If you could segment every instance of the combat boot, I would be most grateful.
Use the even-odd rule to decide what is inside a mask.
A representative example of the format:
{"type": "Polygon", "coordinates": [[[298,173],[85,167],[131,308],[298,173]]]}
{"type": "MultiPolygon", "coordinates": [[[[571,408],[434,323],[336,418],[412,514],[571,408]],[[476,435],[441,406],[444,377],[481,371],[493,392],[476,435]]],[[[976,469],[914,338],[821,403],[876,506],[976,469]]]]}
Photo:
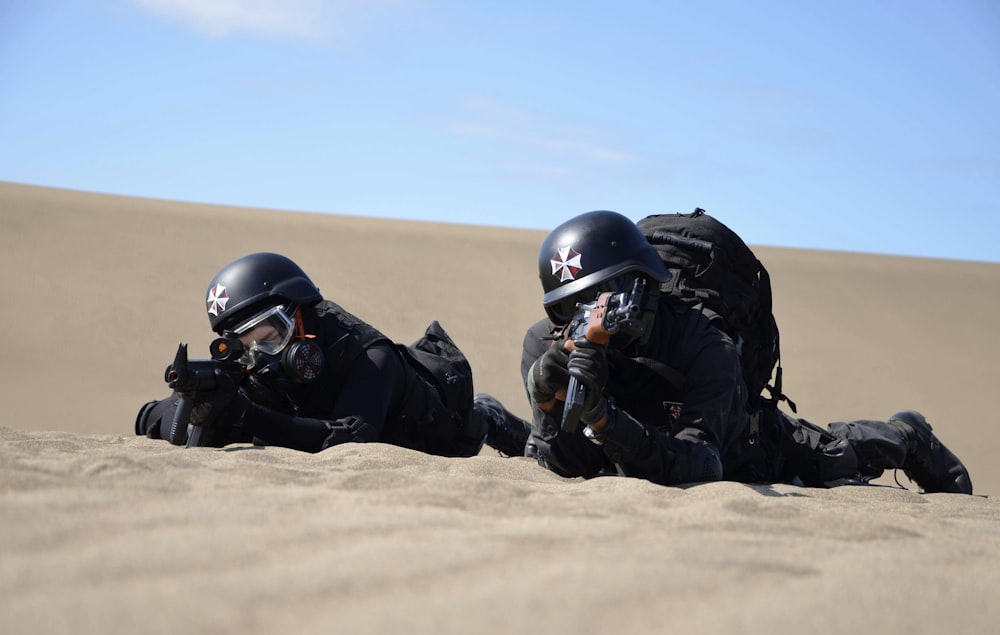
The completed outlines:
{"type": "Polygon", "coordinates": [[[903,433],[906,446],[906,457],[901,468],[910,480],[916,483],[927,493],[942,492],[972,494],[972,484],[968,472],[962,462],[932,433],[932,428],[923,415],[915,411],[903,411],[892,415],[887,421],[903,433]]]}
{"type": "Polygon", "coordinates": [[[516,456],[524,456],[527,442],[530,432],[530,425],[526,422],[504,408],[502,404],[495,398],[485,393],[479,393],[474,396],[473,409],[473,416],[483,418],[489,424],[485,443],[507,457],[516,456]]]}

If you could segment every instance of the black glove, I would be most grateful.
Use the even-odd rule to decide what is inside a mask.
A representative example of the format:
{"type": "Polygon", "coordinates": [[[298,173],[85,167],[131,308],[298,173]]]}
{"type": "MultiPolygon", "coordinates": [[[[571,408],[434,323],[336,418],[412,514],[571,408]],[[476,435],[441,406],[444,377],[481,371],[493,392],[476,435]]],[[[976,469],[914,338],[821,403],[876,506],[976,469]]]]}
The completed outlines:
{"type": "Polygon", "coordinates": [[[240,424],[249,402],[232,377],[220,369],[216,369],[214,373],[216,382],[216,388],[198,393],[191,397],[192,403],[190,418],[190,423],[196,426],[208,427],[219,425],[236,425],[240,424]]]}
{"type": "Polygon", "coordinates": [[[330,433],[324,441],[322,446],[323,450],[333,446],[348,442],[373,442],[379,439],[379,430],[359,417],[350,416],[327,423],[330,433]]]}
{"type": "Polygon", "coordinates": [[[585,393],[583,409],[579,420],[586,425],[595,424],[607,415],[607,403],[604,397],[604,390],[608,380],[607,350],[606,346],[593,344],[586,340],[574,341],[575,347],[569,356],[567,367],[569,375],[577,379],[585,388],[585,393]]]}
{"type": "Polygon", "coordinates": [[[536,359],[529,370],[527,386],[529,396],[535,404],[545,404],[554,400],[557,390],[566,390],[569,380],[567,365],[571,353],[565,349],[565,340],[561,339],[555,341],[543,355],[536,359]]]}

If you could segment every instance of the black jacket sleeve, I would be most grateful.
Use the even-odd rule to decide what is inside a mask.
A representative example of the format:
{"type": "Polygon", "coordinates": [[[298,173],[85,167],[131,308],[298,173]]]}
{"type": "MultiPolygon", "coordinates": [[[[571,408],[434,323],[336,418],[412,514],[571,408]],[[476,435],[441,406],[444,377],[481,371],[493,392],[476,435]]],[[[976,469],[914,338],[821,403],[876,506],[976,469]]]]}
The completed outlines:
{"type": "MultiPolygon", "coordinates": [[[[570,433],[560,430],[561,406],[547,414],[534,407],[532,444],[542,465],[561,475],[590,477],[607,473],[617,473],[665,484],[719,480],[723,477],[722,451],[736,436],[740,425],[739,406],[742,395],[737,352],[731,340],[699,314],[686,315],[678,321],[665,314],[658,317],[659,336],[652,350],[642,351],[680,373],[684,382],[677,392],[665,391],[652,382],[636,391],[634,386],[625,386],[619,377],[620,400],[610,413],[602,445],[595,445],[580,432],[570,433]],[[681,404],[679,416],[669,423],[665,410],[667,401],[681,404]]],[[[536,323],[525,336],[522,360],[522,375],[526,380],[531,364],[545,351],[544,328],[536,323]]],[[[614,378],[609,383],[611,402],[616,400],[614,378]]]]}
{"type": "Polygon", "coordinates": [[[562,476],[571,477],[582,476],[590,479],[613,468],[601,449],[579,434],[561,433],[562,402],[557,402],[557,406],[547,414],[532,403],[527,388],[528,374],[533,363],[552,345],[554,326],[548,319],[543,319],[530,327],[523,340],[521,372],[529,402],[532,408],[532,432],[529,438],[527,455],[534,454],[540,465],[562,476]]]}
{"type": "Polygon", "coordinates": [[[291,415],[275,411],[257,404],[251,404],[244,415],[244,426],[265,443],[309,452],[317,452],[333,445],[348,442],[370,442],[379,440],[393,405],[397,403],[403,390],[404,370],[398,353],[388,344],[377,344],[353,361],[345,374],[346,380],[338,391],[338,395],[327,416],[316,418],[291,415]]]}

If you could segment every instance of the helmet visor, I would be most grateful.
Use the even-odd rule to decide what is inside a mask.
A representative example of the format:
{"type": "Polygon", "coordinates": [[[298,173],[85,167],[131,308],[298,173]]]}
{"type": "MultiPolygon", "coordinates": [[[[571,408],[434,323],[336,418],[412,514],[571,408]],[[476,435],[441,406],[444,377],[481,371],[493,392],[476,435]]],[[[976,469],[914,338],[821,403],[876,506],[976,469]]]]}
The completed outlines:
{"type": "Polygon", "coordinates": [[[276,305],[260,312],[239,324],[233,330],[243,344],[246,351],[240,361],[245,364],[252,363],[256,354],[261,353],[271,355],[279,354],[288,344],[294,334],[294,324],[286,313],[284,305],[276,305]]]}

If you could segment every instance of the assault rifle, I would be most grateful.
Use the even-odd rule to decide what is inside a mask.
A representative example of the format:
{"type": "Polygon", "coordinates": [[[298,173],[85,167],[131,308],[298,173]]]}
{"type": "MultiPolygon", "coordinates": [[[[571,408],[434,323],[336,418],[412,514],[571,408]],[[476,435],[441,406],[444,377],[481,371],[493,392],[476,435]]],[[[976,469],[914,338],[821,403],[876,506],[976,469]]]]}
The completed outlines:
{"type": "Polygon", "coordinates": [[[180,343],[174,360],[165,370],[165,380],[171,389],[178,393],[179,398],[173,419],[168,432],[165,436],[172,444],[178,445],[186,443],[186,447],[199,447],[202,428],[190,423],[191,412],[196,394],[215,390],[219,387],[216,377],[216,369],[222,370],[238,384],[245,376],[244,368],[237,361],[244,352],[243,344],[239,339],[232,337],[219,337],[210,344],[211,360],[188,360],[187,345],[180,343]]]}
{"type": "MultiPolygon", "coordinates": [[[[614,334],[621,333],[634,337],[642,336],[645,327],[641,320],[641,304],[645,289],[646,280],[640,277],[635,280],[631,292],[601,292],[593,302],[577,305],[577,312],[567,328],[565,336],[575,342],[585,340],[593,344],[606,347],[614,334]]],[[[570,376],[562,420],[562,429],[571,432],[577,431],[586,395],[586,387],[579,382],[576,377],[570,376]]]]}

